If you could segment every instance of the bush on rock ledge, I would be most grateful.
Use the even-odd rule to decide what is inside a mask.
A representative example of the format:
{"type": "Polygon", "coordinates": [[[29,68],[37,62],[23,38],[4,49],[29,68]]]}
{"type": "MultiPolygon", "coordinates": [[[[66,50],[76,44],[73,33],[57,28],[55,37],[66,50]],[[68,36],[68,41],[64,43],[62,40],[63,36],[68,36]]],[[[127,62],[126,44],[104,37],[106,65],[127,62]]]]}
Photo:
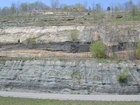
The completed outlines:
{"type": "Polygon", "coordinates": [[[93,42],[90,46],[90,52],[91,52],[93,57],[96,58],[101,58],[105,57],[105,47],[102,41],[97,41],[93,42]]]}

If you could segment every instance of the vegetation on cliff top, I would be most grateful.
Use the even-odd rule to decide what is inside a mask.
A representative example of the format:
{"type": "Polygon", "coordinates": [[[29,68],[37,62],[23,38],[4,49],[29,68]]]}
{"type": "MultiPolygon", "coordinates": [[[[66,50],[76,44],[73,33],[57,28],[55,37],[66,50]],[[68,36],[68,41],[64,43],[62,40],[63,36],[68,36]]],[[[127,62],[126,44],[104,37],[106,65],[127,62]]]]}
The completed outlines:
{"type": "Polygon", "coordinates": [[[140,19],[140,0],[139,1],[137,5],[134,4],[132,0],[129,0],[123,3],[119,3],[117,4],[113,3],[105,9],[106,8],[103,9],[102,5],[99,3],[93,3],[88,9],[86,3],[77,3],[73,5],[59,4],[61,3],[57,0],[51,0],[51,5],[49,6],[44,3],[39,1],[32,3],[25,2],[18,4],[20,3],[12,3],[10,8],[6,6],[1,9],[0,10],[0,15],[2,23],[8,22],[8,24],[17,25],[40,25],[57,25],[62,24],[60,25],[67,24],[93,24],[93,23],[103,19],[105,19],[109,22],[121,22],[137,20],[139,21],[140,19]],[[11,24],[14,22],[15,20],[15,24],[11,24]]]}

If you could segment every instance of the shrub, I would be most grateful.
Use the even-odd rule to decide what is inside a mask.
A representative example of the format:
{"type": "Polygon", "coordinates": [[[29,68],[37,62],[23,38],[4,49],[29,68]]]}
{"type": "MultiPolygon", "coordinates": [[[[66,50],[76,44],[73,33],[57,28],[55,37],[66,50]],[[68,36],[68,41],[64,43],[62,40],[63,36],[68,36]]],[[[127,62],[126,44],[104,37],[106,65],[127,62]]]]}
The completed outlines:
{"type": "Polygon", "coordinates": [[[78,36],[78,30],[72,30],[69,37],[70,41],[74,41],[75,42],[79,41],[78,36]]]}
{"type": "Polygon", "coordinates": [[[90,46],[90,52],[91,52],[93,57],[98,58],[103,58],[105,55],[105,47],[102,41],[97,41],[93,42],[90,46]]]}
{"type": "Polygon", "coordinates": [[[129,68],[127,66],[121,73],[117,75],[117,78],[119,82],[123,83],[127,81],[127,74],[129,70],[129,68]]]}
{"type": "Polygon", "coordinates": [[[135,53],[137,58],[140,58],[140,41],[138,41],[137,46],[136,52],[135,53]]]}
{"type": "Polygon", "coordinates": [[[29,38],[25,41],[28,43],[35,43],[36,42],[35,38],[29,38]]]}
{"type": "Polygon", "coordinates": [[[80,71],[78,70],[74,71],[71,75],[71,77],[79,80],[82,78],[82,75],[80,71]]]}

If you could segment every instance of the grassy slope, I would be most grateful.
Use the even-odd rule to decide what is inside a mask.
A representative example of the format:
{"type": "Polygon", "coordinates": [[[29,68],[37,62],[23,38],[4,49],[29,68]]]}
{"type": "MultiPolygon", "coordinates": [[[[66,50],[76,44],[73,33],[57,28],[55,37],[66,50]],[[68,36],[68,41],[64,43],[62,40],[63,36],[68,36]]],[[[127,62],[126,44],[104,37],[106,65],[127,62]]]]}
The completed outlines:
{"type": "Polygon", "coordinates": [[[91,101],[77,101],[79,100],[74,101],[70,101],[66,100],[68,101],[54,100],[48,100],[34,99],[18,98],[13,98],[7,97],[9,98],[0,97],[0,105],[140,105],[140,102],[107,102],[91,101]]]}

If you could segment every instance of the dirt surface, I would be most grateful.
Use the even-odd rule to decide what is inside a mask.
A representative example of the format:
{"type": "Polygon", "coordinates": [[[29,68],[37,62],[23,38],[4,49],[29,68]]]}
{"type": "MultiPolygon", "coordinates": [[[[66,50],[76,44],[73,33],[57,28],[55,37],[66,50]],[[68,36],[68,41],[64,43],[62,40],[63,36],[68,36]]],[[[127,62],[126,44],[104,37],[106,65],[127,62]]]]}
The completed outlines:
{"type": "Polygon", "coordinates": [[[0,91],[0,96],[7,97],[14,97],[25,98],[46,99],[51,99],[66,100],[88,100],[103,101],[140,101],[140,95],[78,95],[62,94],[54,94],[38,93],[32,93],[16,92],[10,92],[0,91]]]}

